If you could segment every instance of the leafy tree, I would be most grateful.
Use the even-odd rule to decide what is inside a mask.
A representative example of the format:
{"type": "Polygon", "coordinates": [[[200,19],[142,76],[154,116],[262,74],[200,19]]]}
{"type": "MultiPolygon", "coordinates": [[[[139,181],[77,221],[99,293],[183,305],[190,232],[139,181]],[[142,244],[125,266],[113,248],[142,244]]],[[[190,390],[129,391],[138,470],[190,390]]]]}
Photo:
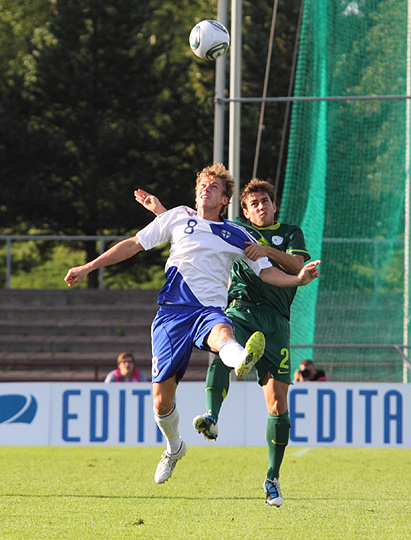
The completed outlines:
{"type": "Polygon", "coordinates": [[[28,180],[28,169],[27,165],[30,161],[30,154],[32,147],[31,138],[27,132],[27,120],[29,113],[29,106],[22,97],[24,90],[24,82],[23,78],[27,68],[25,61],[35,35],[39,28],[45,25],[50,13],[50,0],[0,0],[0,40],[2,53],[0,57],[0,160],[2,175],[0,205],[0,225],[5,233],[16,232],[26,232],[27,222],[22,231],[15,221],[22,221],[22,216],[25,212],[24,197],[20,190],[28,180]]]}
{"type": "MultiPolygon", "coordinates": [[[[181,17],[183,1],[178,7],[171,3],[128,1],[97,2],[92,0],[74,0],[70,2],[57,1],[50,22],[37,33],[30,55],[26,60],[27,68],[22,89],[23,98],[13,109],[28,122],[19,124],[26,130],[22,145],[15,145],[12,160],[5,158],[11,169],[15,163],[21,163],[21,174],[9,175],[3,188],[11,201],[3,210],[3,219],[22,227],[26,224],[54,232],[90,235],[133,230],[145,224],[149,218],[145,212],[137,212],[131,191],[138,185],[142,185],[172,200],[180,196],[179,203],[188,201],[193,183],[193,167],[200,161],[204,162],[212,143],[208,135],[211,125],[206,111],[198,111],[199,100],[212,109],[212,99],[198,82],[194,92],[190,87],[197,77],[187,39],[193,21],[184,22],[181,17]],[[23,209],[16,199],[26,202],[23,209]]],[[[87,242],[87,259],[96,256],[95,246],[87,242]]]]}
{"type": "MultiPolygon", "coordinates": [[[[0,105],[0,162],[4,176],[0,209],[0,227],[9,232],[26,233],[30,231],[70,234],[129,234],[147,223],[152,217],[135,204],[132,193],[135,187],[141,186],[158,194],[169,207],[181,204],[193,204],[195,172],[212,161],[215,63],[198,60],[188,48],[188,35],[193,25],[202,19],[216,17],[217,1],[123,0],[55,0],[51,4],[46,0],[0,0],[4,5],[16,7],[9,29],[0,39],[7,42],[8,64],[0,64],[0,77],[7,91],[2,93],[0,105]]],[[[265,0],[245,1],[243,29],[243,96],[261,96],[273,4],[265,0]]],[[[280,1],[269,95],[285,95],[287,91],[300,0],[280,1]]],[[[258,175],[274,181],[282,129],[284,105],[270,104],[267,108],[258,175]]],[[[259,104],[242,107],[242,177],[244,182],[251,178],[259,111],[259,104]]],[[[160,250],[140,257],[141,263],[133,270],[136,281],[145,279],[143,268],[160,262],[165,255],[160,250]]],[[[96,255],[96,246],[89,241],[85,246],[88,260],[96,255]]],[[[108,269],[113,277],[133,262],[108,269]]],[[[90,285],[96,285],[96,276],[91,274],[90,285]]],[[[0,24],[7,22],[2,13],[0,24]]]]}
{"type": "Polygon", "coordinates": [[[29,48],[29,44],[33,37],[37,28],[41,27],[46,23],[50,10],[50,0],[0,0],[0,31],[1,49],[2,53],[0,57],[0,79],[2,82],[7,80],[10,82],[16,74],[20,74],[24,72],[24,60],[29,48]]]}
{"type": "MultiPolygon", "coordinates": [[[[262,97],[274,3],[263,0],[244,0],[243,13],[243,37],[242,96],[247,97],[262,97]]],[[[296,45],[296,37],[301,0],[280,1],[275,18],[274,38],[267,92],[268,97],[287,96],[292,75],[293,57],[296,45]]],[[[278,162],[285,121],[286,104],[277,102],[266,103],[257,172],[257,176],[274,183],[276,179],[278,162]]],[[[261,103],[242,104],[241,161],[241,183],[244,184],[250,180],[252,175],[255,155],[261,103]]],[[[285,166],[286,154],[283,158],[283,169],[285,166]]],[[[280,178],[281,184],[283,180],[283,171],[280,178]]]]}

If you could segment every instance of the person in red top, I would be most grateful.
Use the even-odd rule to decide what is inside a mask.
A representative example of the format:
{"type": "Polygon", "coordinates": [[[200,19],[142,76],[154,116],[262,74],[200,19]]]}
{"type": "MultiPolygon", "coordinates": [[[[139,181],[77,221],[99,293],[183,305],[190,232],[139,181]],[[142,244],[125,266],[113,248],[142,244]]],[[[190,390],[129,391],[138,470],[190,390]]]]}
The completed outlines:
{"type": "Polygon", "coordinates": [[[135,361],[132,353],[128,352],[122,352],[118,357],[117,362],[118,368],[110,372],[106,377],[104,383],[118,382],[146,382],[147,380],[145,376],[142,371],[135,366],[135,361]]]}

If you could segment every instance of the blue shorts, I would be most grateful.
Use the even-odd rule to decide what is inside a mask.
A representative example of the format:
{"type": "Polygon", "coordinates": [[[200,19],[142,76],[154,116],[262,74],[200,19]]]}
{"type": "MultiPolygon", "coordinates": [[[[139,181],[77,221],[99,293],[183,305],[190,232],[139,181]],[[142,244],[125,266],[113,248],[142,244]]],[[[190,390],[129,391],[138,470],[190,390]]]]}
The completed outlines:
{"type": "Polygon", "coordinates": [[[162,382],[176,375],[177,383],[182,379],[189,363],[193,347],[203,350],[211,351],[205,341],[214,326],[220,323],[226,323],[233,327],[232,323],[221,308],[213,307],[194,307],[171,304],[165,304],[160,306],[152,324],[152,382],[162,382]]]}

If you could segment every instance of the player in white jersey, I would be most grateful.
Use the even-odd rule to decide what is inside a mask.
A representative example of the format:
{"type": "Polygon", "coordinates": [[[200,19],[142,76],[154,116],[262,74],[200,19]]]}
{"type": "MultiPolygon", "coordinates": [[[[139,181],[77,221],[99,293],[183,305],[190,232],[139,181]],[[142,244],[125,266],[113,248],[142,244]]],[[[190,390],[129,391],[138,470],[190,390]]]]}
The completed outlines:
{"type": "Polygon", "coordinates": [[[78,267],[71,268],[65,277],[67,284],[71,286],[82,280],[92,271],[124,260],[143,250],[148,250],[167,241],[171,242],[170,255],[166,264],[166,282],[159,294],[158,302],[160,307],[152,326],[152,346],[153,350],[152,373],[154,418],[166,440],[167,447],[156,470],[155,479],[156,483],[163,483],[172,475],[175,465],[186,454],[186,446],[179,433],[179,416],[174,400],[177,386],[187,368],[193,346],[218,353],[225,364],[235,369],[237,375],[245,376],[264,353],[264,337],[259,331],[252,335],[244,348],[235,340],[232,323],[224,313],[227,301],[227,285],[232,262],[243,257],[254,272],[263,280],[277,286],[293,287],[307,284],[318,276],[317,261],[307,264],[297,276],[288,275],[273,267],[266,257],[253,262],[245,256],[246,242],[255,241],[246,230],[225,220],[221,215],[225,210],[233,193],[234,179],[223,165],[214,163],[197,174],[196,193],[196,211],[186,207],[179,207],[162,214],[135,236],[120,242],[92,261],[78,267]]]}
{"type": "Polygon", "coordinates": [[[147,250],[167,242],[171,242],[170,253],[165,266],[166,283],[159,293],[159,304],[169,303],[195,307],[206,306],[222,307],[226,305],[228,292],[227,287],[229,273],[233,262],[240,258],[245,258],[251,269],[258,275],[262,269],[273,267],[266,257],[254,262],[245,256],[244,250],[247,246],[245,242],[257,242],[244,228],[222,218],[221,223],[200,218],[195,211],[185,206],[180,206],[162,214],[137,235],[143,248],[147,250]]]}

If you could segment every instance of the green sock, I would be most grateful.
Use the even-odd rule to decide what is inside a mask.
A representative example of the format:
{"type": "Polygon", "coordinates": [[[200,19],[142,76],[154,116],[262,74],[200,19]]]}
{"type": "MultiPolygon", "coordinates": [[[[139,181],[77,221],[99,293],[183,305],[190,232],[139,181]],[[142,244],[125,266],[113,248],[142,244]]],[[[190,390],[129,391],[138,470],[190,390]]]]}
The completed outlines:
{"type": "Polygon", "coordinates": [[[230,375],[231,369],[224,364],[219,357],[216,357],[208,369],[206,379],[206,401],[207,413],[213,416],[216,421],[217,421],[222,404],[228,392],[230,383],[230,375]]]}
{"type": "Polygon", "coordinates": [[[268,414],[266,430],[266,438],[268,449],[268,458],[269,466],[267,474],[267,478],[272,480],[275,478],[279,479],[280,469],[286,447],[288,444],[289,439],[290,421],[288,411],[280,415],[273,415],[269,413],[268,414]]]}

